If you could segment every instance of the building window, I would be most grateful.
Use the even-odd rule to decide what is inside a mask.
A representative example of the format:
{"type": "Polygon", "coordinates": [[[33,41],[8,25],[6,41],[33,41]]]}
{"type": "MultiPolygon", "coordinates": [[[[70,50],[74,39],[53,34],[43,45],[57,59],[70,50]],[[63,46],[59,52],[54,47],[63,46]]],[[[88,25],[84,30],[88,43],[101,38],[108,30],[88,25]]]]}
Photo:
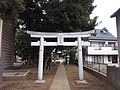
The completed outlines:
{"type": "Polygon", "coordinates": [[[100,63],[104,63],[104,56],[100,56],[100,63]]]}
{"type": "Polygon", "coordinates": [[[118,63],[117,56],[118,55],[114,55],[113,57],[112,55],[112,63],[118,63]]]}
{"type": "Polygon", "coordinates": [[[98,57],[96,56],[94,56],[94,62],[97,63],[98,63],[98,57]]]}
{"type": "Polygon", "coordinates": [[[108,56],[108,61],[111,62],[112,60],[111,56],[108,56]]]}
{"type": "Polygon", "coordinates": [[[104,63],[104,56],[93,56],[93,58],[92,58],[95,64],[96,63],[104,63]]]}

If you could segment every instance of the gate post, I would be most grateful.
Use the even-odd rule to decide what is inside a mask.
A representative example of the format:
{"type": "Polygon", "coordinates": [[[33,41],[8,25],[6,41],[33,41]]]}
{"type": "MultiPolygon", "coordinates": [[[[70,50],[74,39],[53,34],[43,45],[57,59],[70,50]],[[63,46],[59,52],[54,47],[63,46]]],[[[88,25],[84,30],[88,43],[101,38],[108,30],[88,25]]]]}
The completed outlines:
{"type": "Polygon", "coordinates": [[[40,44],[39,49],[39,55],[38,68],[38,80],[36,80],[36,83],[45,83],[45,81],[43,79],[43,59],[44,51],[44,47],[43,42],[44,44],[44,38],[42,37],[41,36],[40,41],[39,46],[40,44]]]}
{"type": "Polygon", "coordinates": [[[3,64],[2,51],[2,33],[3,25],[3,21],[1,17],[0,19],[0,83],[2,81],[3,75],[3,64]]]}
{"type": "Polygon", "coordinates": [[[81,37],[78,37],[78,59],[79,71],[79,80],[82,81],[83,79],[83,65],[82,52],[82,47],[81,43],[82,45],[81,41],[81,37]]]}
{"type": "Polygon", "coordinates": [[[79,80],[76,80],[75,82],[76,84],[87,83],[84,79],[83,70],[83,63],[82,52],[82,48],[81,37],[78,37],[78,68],[79,72],[78,70],[79,74],[79,80]]]}

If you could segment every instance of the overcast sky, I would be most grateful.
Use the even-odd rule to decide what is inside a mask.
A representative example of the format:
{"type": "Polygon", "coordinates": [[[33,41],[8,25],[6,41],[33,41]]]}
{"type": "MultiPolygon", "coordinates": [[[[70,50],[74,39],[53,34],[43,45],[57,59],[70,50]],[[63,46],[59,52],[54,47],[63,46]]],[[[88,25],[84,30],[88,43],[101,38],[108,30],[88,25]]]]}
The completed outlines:
{"type": "Polygon", "coordinates": [[[110,18],[111,15],[120,8],[120,0],[95,0],[93,4],[93,5],[97,5],[97,6],[94,10],[91,16],[91,18],[95,16],[99,16],[98,21],[98,22],[101,21],[103,22],[97,26],[96,29],[101,29],[105,27],[109,30],[109,32],[115,36],[117,36],[117,35],[116,31],[117,33],[116,29],[116,18],[110,18]]]}

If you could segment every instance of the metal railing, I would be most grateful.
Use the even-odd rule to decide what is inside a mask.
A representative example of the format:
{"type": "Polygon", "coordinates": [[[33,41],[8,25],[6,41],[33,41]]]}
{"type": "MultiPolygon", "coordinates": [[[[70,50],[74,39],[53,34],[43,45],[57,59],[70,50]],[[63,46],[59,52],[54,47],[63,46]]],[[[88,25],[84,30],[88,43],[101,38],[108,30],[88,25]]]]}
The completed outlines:
{"type": "Polygon", "coordinates": [[[96,71],[103,74],[107,75],[107,64],[101,63],[97,63],[88,61],[84,61],[84,66],[96,71]]]}

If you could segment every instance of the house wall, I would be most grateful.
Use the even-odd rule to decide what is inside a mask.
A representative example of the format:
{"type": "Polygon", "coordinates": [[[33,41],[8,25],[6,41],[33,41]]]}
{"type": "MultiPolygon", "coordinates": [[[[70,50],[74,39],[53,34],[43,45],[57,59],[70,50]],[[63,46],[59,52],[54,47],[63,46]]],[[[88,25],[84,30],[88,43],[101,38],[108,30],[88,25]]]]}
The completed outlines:
{"type": "Polygon", "coordinates": [[[92,62],[92,56],[87,56],[86,59],[86,61],[88,61],[92,62]]]}
{"type": "MultiPolygon", "coordinates": [[[[104,62],[105,64],[112,63],[112,61],[110,62],[108,62],[108,56],[103,56],[104,60],[104,62]]],[[[91,59],[95,58],[93,57],[97,55],[93,55],[91,56],[87,56],[87,61],[88,61],[92,62],[93,60],[91,59]]]]}
{"type": "Polygon", "coordinates": [[[88,47],[88,55],[118,55],[118,50],[113,50],[112,47],[100,47],[100,49],[96,49],[95,47],[88,47]]]}
{"type": "Polygon", "coordinates": [[[119,57],[119,61],[120,59],[120,15],[119,13],[116,17],[117,30],[117,35],[118,43],[118,47],[119,57]]]}
{"type": "Polygon", "coordinates": [[[110,63],[108,60],[108,56],[104,56],[104,63],[107,64],[112,63],[112,60],[110,63]]]}
{"type": "MultiPolygon", "coordinates": [[[[108,55],[102,55],[103,59],[101,58],[102,59],[97,59],[98,61],[98,62],[106,64],[109,66],[114,66],[118,67],[118,63],[112,63],[112,57],[111,55],[110,58],[111,61],[108,61],[108,55]]],[[[84,57],[86,58],[85,61],[92,62],[96,62],[96,60],[94,60],[96,56],[97,57],[98,57],[98,55],[91,55],[84,57]]],[[[117,57],[118,62],[119,60],[117,55],[117,57]]],[[[99,57],[101,57],[101,55],[99,55],[99,57]]]]}
{"type": "Polygon", "coordinates": [[[14,35],[15,35],[14,32],[15,29],[14,29],[12,21],[7,18],[8,19],[4,18],[3,21],[2,37],[1,49],[1,53],[3,60],[3,66],[4,68],[7,67],[13,66],[14,54],[14,43],[13,45],[14,35]]]}
{"type": "Polygon", "coordinates": [[[118,66],[118,63],[112,63],[112,59],[112,55],[116,55],[117,56],[117,60],[119,61],[118,56],[118,50],[116,48],[118,45],[117,41],[101,41],[103,40],[99,41],[98,40],[94,41],[90,41],[90,46],[88,48],[88,55],[86,57],[86,61],[91,61],[95,62],[93,61],[97,62],[98,60],[98,62],[108,64],[108,66],[118,66]],[[111,61],[108,61],[108,56],[109,54],[110,58],[111,61]]]}
{"type": "Polygon", "coordinates": [[[100,49],[101,46],[104,46],[104,42],[89,42],[91,43],[91,47],[92,46],[96,49],[100,49]]]}
{"type": "Polygon", "coordinates": [[[88,55],[118,55],[118,49],[117,51],[118,44],[117,46],[117,41],[104,41],[100,40],[102,41],[96,40],[98,41],[90,41],[90,46],[88,48],[88,55]]]}

